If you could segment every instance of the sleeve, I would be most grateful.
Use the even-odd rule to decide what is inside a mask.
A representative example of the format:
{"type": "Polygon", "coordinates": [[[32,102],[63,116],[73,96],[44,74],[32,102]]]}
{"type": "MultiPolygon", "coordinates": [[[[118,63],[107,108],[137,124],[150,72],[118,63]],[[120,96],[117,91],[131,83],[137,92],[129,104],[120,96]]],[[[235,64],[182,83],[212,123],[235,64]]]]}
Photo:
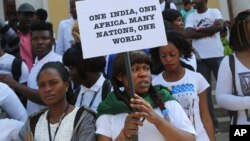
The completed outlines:
{"type": "Polygon", "coordinates": [[[56,40],[55,53],[56,53],[60,55],[63,55],[64,51],[63,47],[64,45],[64,41],[63,34],[64,36],[64,31],[63,26],[64,28],[64,21],[66,20],[64,20],[60,22],[58,27],[57,42],[56,40]]]}
{"type": "Polygon", "coordinates": [[[96,122],[96,129],[97,127],[96,132],[96,134],[99,134],[112,138],[111,122],[110,121],[111,118],[109,118],[109,115],[103,115],[99,117],[96,122]]]}
{"type": "Polygon", "coordinates": [[[198,74],[198,82],[197,80],[198,84],[198,90],[197,88],[198,94],[199,94],[206,90],[210,85],[209,84],[205,78],[199,73],[198,74]]]}
{"type": "Polygon", "coordinates": [[[1,105],[1,109],[6,112],[8,116],[12,119],[15,119],[19,121],[24,122],[26,121],[28,116],[26,110],[14,92],[11,88],[7,87],[6,88],[3,92],[4,93],[8,95],[3,99],[2,100],[1,105]]]}
{"type": "Polygon", "coordinates": [[[80,129],[76,131],[77,134],[75,138],[74,139],[74,136],[72,140],[77,141],[96,141],[95,126],[95,120],[93,115],[88,112],[84,118],[79,128],[80,129]]]}
{"type": "Polygon", "coordinates": [[[28,79],[29,71],[27,65],[23,62],[22,61],[21,70],[21,75],[19,79],[19,83],[26,83],[28,79]]]}
{"type": "Polygon", "coordinates": [[[169,110],[169,115],[170,121],[172,125],[179,129],[190,133],[196,135],[196,132],[191,122],[184,111],[180,104],[176,101],[174,100],[173,100],[166,102],[165,105],[169,110]]]}
{"type": "Polygon", "coordinates": [[[250,109],[250,96],[236,96],[232,95],[232,76],[231,71],[229,65],[229,58],[227,57],[225,57],[222,61],[220,65],[218,73],[218,77],[216,85],[216,96],[217,104],[222,107],[228,110],[232,110],[235,111],[239,110],[250,109]]]}

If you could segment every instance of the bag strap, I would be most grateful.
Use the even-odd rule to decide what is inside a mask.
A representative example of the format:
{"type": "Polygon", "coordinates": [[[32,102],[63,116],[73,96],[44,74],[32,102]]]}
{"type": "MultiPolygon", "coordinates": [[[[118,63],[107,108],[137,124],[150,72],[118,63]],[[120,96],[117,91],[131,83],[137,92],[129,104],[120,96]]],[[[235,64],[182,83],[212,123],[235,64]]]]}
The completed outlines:
{"type": "Polygon", "coordinates": [[[80,92],[81,88],[79,85],[73,92],[73,98],[72,102],[73,100],[73,105],[75,105],[77,100],[77,98],[80,92]]]}
{"type": "Polygon", "coordinates": [[[235,75],[235,63],[234,56],[233,55],[229,55],[229,63],[232,74],[232,79],[233,91],[233,95],[238,95],[238,92],[236,88],[235,75]]]}
{"type": "Polygon", "coordinates": [[[88,112],[93,115],[96,120],[96,113],[95,113],[89,109],[83,106],[81,106],[77,112],[75,118],[73,126],[74,131],[77,130],[77,129],[79,126],[81,122],[78,121],[80,121],[85,117],[88,112]]]}
{"type": "Polygon", "coordinates": [[[13,78],[17,81],[19,81],[19,79],[21,75],[22,60],[18,58],[15,58],[12,63],[12,67],[11,70],[13,78]]]}
{"type": "MultiPolygon", "coordinates": [[[[234,57],[233,55],[229,55],[229,64],[232,75],[232,83],[233,87],[232,94],[233,95],[237,96],[238,94],[238,92],[236,88],[235,75],[235,62],[234,57]]],[[[230,119],[233,119],[233,125],[236,125],[237,123],[238,111],[229,111],[230,119]]]]}
{"type": "Polygon", "coordinates": [[[30,121],[30,126],[32,134],[35,135],[35,128],[38,121],[41,115],[45,112],[46,112],[47,109],[42,109],[41,111],[33,114],[29,117],[30,121]]]}
{"type": "Polygon", "coordinates": [[[102,100],[104,100],[107,96],[110,91],[111,91],[112,85],[110,80],[108,79],[106,79],[103,84],[102,89],[102,100]]]}

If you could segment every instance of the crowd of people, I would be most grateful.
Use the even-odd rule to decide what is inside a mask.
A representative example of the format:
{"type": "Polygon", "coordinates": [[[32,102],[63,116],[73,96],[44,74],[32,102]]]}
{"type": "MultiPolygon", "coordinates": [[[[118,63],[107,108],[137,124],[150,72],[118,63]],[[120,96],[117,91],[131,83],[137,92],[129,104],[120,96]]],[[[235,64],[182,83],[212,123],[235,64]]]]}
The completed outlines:
{"type": "Polygon", "coordinates": [[[238,13],[231,26],[228,21],[224,21],[219,10],[207,7],[208,0],[183,0],[184,9],[178,10],[174,3],[167,0],[160,0],[168,45],[142,50],[127,52],[131,63],[131,77],[126,70],[125,54],[123,53],[84,59],[82,55],[82,48],[76,11],[76,0],[69,0],[71,18],[60,21],[56,40],[54,36],[53,25],[47,21],[48,12],[43,9],[35,9],[30,3],[23,3],[17,9],[17,13],[10,13],[8,22],[0,19],[0,128],[0,140],[9,141],[86,141],[128,141],[132,140],[155,141],[175,140],[180,141],[216,141],[216,136],[220,131],[213,105],[211,86],[212,74],[216,81],[216,99],[219,106],[228,110],[231,124],[250,125],[249,101],[250,97],[250,61],[247,61],[250,56],[250,9],[238,13]],[[130,76],[133,83],[134,94],[131,94],[131,83],[130,76]]]}

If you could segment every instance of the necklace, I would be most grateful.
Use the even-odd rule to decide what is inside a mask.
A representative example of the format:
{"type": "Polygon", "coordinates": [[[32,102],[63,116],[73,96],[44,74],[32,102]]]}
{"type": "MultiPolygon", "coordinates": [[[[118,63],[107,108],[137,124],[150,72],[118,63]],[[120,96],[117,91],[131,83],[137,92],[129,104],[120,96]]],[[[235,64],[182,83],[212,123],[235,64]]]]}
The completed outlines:
{"type": "Polygon", "coordinates": [[[51,141],[53,141],[54,141],[58,131],[60,127],[61,123],[65,116],[69,106],[68,102],[67,105],[65,108],[63,113],[60,118],[58,125],[57,124],[56,130],[54,135],[53,140],[52,139],[51,131],[50,124],[50,115],[48,111],[47,117],[47,121],[48,125],[47,123],[48,127],[49,139],[51,141]]]}

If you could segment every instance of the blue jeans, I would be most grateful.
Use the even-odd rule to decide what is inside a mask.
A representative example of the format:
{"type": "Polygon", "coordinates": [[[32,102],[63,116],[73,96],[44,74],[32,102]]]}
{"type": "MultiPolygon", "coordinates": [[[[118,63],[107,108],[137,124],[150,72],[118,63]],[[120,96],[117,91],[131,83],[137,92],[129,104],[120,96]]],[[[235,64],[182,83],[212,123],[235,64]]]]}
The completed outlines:
{"type": "MultiPolygon", "coordinates": [[[[197,71],[201,73],[203,75],[210,85],[211,85],[211,79],[212,72],[215,77],[216,81],[217,79],[217,78],[219,66],[223,57],[215,57],[217,58],[212,58],[202,59],[199,61],[197,61],[197,71]]],[[[217,128],[218,128],[218,121],[216,117],[214,112],[214,108],[213,104],[212,95],[211,86],[207,89],[207,101],[209,110],[213,123],[214,127],[217,128]]]]}

